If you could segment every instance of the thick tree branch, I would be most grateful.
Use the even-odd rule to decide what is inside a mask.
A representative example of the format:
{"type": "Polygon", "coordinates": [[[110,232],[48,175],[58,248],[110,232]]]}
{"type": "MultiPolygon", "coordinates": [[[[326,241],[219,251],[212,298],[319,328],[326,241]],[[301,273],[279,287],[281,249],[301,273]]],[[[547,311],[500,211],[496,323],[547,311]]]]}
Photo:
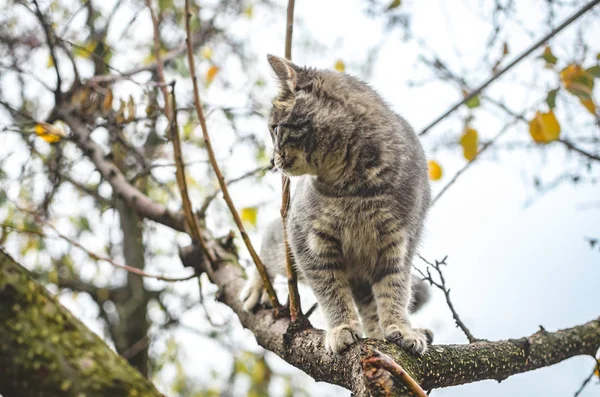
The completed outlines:
{"type": "MultiPolygon", "coordinates": [[[[512,375],[548,366],[578,355],[594,355],[600,345],[600,318],[575,327],[554,332],[539,331],[529,337],[493,342],[483,341],[465,345],[433,345],[423,357],[416,357],[386,341],[366,340],[356,344],[341,356],[334,356],[325,349],[323,341],[324,332],[311,328],[292,328],[289,318],[276,318],[272,310],[260,310],[254,314],[244,312],[238,294],[244,283],[241,267],[236,264],[223,262],[216,267],[211,281],[219,287],[218,299],[234,311],[244,326],[252,331],[259,344],[305,372],[317,380],[336,384],[349,389],[360,396],[382,394],[383,391],[366,391],[374,385],[366,382],[361,363],[373,355],[373,348],[388,355],[401,365],[424,390],[457,385],[489,379],[502,380],[512,375]]],[[[185,265],[195,267],[199,272],[202,265],[201,250],[185,249],[182,253],[182,259],[185,265]]],[[[391,375],[384,383],[395,382],[394,392],[399,395],[407,392],[404,384],[393,379],[391,375]]]]}
{"type": "Polygon", "coordinates": [[[162,396],[151,383],[116,354],[96,335],[75,318],[48,293],[45,288],[34,281],[26,270],[0,249],[0,394],[7,396],[39,397],[62,396],[157,396],[162,396]]]}

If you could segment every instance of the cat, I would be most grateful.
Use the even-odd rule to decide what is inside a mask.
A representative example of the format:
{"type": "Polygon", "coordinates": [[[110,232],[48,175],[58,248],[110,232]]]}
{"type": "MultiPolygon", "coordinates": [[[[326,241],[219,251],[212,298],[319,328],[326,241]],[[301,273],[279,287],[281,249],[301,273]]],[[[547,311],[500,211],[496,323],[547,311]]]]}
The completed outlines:
{"type": "MultiPolygon", "coordinates": [[[[311,286],[327,324],[325,346],[339,355],[363,335],[370,338],[387,339],[419,355],[425,353],[434,336],[430,330],[412,328],[409,313],[413,300],[420,306],[427,298],[427,286],[411,274],[412,260],[418,245],[430,200],[430,191],[425,154],[411,126],[393,111],[373,89],[355,77],[330,70],[301,67],[279,57],[268,55],[268,60],[279,82],[280,92],[273,102],[269,117],[269,129],[274,147],[273,160],[276,168],[288,176],[297,177],[297,185],[291,203],[287,226],[290,245],[300,280],[311,286]]],[[[276,220],[269,225],[265,234],[261,254],[271,278],[278,274],[285,274],[282,221],[276,220]]],[[[252,310],[259,302],[267,303],[261,278],[254,272],[240,295],[245,310],[252,310]]]]}

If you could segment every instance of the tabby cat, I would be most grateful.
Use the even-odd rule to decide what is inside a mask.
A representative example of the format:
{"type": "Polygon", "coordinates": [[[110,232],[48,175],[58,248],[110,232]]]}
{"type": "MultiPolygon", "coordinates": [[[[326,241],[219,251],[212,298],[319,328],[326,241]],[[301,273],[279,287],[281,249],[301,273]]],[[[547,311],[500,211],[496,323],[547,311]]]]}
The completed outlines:
{"type": "MultiPolygon", "coordinates": [[[[427,296],[427,287],[411,274],[412,260],[418,245],[430,199],[430,192],[425,155],[416,135],[410,125],[393,111],[375,91],[355,77],[333,71],[300,67],[284,59],[269,55],[268,60],[280,84],[280,91],[273,103],[269,118],[269,128],[274,148],[274,165],[284,174],[298,178],[289,213],[288,233],[300,280],[312,287],[327,323],[326,346],[335,353],[341,353],[363,335],[370,338],[387,339],[417,354],[424,354],[433,337],[430,330],[412,328],[409,316],[410,306],[423,304],[427,296]]],[[[264,240],[261,254],[270,275],[285,274],[285,264],[281,220],[269,224],[264,240]]],[[[254,272],[240,296],[246,310],[251,310],[260,302],[267,303],[262,281],[254,272]]]]}

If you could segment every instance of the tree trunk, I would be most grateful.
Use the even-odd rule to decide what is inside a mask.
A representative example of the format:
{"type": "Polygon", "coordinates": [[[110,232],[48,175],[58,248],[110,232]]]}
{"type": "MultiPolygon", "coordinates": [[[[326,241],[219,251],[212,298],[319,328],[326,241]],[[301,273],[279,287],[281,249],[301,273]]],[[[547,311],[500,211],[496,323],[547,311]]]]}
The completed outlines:
{"type": "Polygon", "coordinates": [[[126,361],[111,350],[103,341],[69,313],[47,290],[32,279],[27,271],[0,249],[0,394],[7,396],[31,397],[80,396],[162,396],[152,384],[126,361]]]}
{"type": "MultiPolygon", "coordinates": [[[[149,326],[147,316],[148,295],[141,276],[131,273],[127,273],[127,300],[114,300],[120,320],[115,324],[110,324],[111,335],[118,353],[122,354],[137,342],[147,336],[149,326]]],[[[143,227],[142,222],[136,214],[122,200],[118,199],[116,207],[119,214],[121,229],[123,233],[123,253],[126,265],[144,270],[145,264],[143,237],[143,227]]],[[[148,351],[147,347],[128,358],[129,362],[141,372],[144,376],[148,376],[148,351]]]]}

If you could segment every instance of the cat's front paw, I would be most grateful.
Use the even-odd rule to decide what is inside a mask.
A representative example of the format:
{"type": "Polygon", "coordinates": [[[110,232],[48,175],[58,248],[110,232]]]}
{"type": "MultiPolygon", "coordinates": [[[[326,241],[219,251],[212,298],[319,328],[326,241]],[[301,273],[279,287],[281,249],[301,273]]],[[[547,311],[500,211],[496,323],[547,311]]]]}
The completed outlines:
{"type": "Polygon", "coordinates": [[[336,354],[341,354],[353,344],[360,339],[360,328],[358,324],[353,325],[347,324],[343,324],[330,330],[328,330],[325,339],[326,348],[336,354]]]}
{"type": "Polygon", "coordinates": [[[427,329],[415,329],[408,327],[394,327],[386,332],[386,339],[418,355],[422,355],[426,352],[428,347],[433,341],[433,334],[431,330],[427,329]]]}
{"type": "Polygon", "coordinates": [[[262,280],[254,278],[250,278],[246,283],[239,296],[240,301],[243,302],[243,307],[244,311],[250,312],[254,310],[259,304],[266,306],[270,306],[270,301],[262,283],[262,280]]]}

